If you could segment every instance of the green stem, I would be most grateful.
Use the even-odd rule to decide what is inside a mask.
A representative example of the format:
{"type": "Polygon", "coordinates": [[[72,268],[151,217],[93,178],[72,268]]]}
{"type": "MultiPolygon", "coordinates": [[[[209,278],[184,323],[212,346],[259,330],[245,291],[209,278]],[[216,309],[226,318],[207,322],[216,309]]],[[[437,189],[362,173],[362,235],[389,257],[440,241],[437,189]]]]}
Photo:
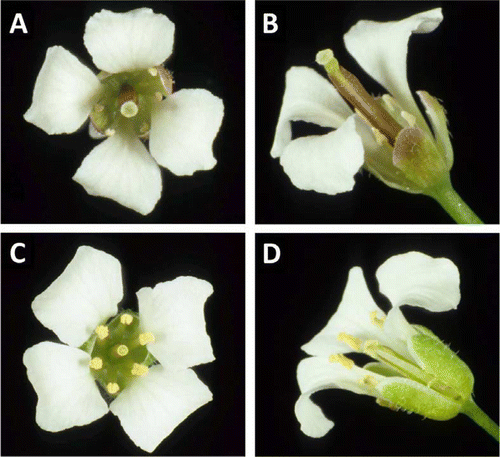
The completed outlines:
{"type": "Polygon", "coordinates": [[[473,211],[462,199],[453,188],[450,181],[446,180],[443,184],[434,188],[428,192],[428,195],[434,198],[453,219],[459,224],[483,224],[482,220],[476,215],[473,211]]]}
{"type": "Polygon", "coordinates": [[[469,399],[463,406],[461,412],[466,415],[482,428],[494,438],[499,442],[499,429],[498,425],[485,414],[475,403],[470,397],[469,399]]]}

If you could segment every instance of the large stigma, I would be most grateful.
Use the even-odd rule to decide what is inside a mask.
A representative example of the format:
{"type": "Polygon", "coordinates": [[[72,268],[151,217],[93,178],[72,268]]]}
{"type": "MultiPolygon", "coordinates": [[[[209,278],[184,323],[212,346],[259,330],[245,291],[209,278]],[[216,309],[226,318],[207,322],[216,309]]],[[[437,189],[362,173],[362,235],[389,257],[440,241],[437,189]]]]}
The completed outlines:
{"type": "Polygon", "coordinates": [[[155,360],[148,351],[146,345],[155,341],[152,333],[141,333],[139,318],[136,313],[128,311],[118,315],[107,324],[98,326],[95,331],[96,335],[94,346],[91,352],[90,371],[99,384],[112,396],[117,395],[139,376],[145,376],[148,372],[148,367],[155,360]]]}

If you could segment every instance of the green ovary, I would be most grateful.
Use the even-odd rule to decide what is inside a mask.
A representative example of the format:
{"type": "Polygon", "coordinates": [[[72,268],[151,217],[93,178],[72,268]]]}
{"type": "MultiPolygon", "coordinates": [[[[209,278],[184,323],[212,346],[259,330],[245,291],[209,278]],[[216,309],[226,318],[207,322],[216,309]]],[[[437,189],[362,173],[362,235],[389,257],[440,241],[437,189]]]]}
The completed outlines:
{"type": "Polygon", "coordinates": [[[154,337],[149,333],[141,333],[139,318],[136,313],[127,311],[118,315],[105,325],[101,325],[96,328],[93,347],[90,353],[91,357],[89,368],[96,381],[112,396],[116,396],[136,379],[141,376],[147,375],[148,368],[156,359],[148,352],[145,342],[145,335],[148,342],[154,342],[154,337]]]}

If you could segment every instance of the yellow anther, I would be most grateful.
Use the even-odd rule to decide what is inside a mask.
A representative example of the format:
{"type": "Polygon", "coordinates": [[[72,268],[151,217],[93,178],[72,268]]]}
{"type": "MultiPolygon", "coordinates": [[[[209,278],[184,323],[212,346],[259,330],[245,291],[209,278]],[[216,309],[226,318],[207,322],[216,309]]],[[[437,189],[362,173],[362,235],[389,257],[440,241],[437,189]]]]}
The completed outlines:
{"type": "Polygon", "coordinates": [[[133,321],[133,316],[132,316],[129,314],[124,314],[120,316],[120,322],[124,325],[130,325],[133,321]]]}
{"type": "Polygon", "coordinates": [[[108,327],[103,325],[99,325],[95,330],[96,335],[97,333],[98,338],[102,340],[108,337],[109,335],[109,331],[108,327]]]}
{"type": "Polygon", "coordinates": [[[162,93],[158,91],[154,93],[155,97],[158,101],[162,101],[163,97],[163,95],[161,94],[162,93]]]}
{"type": "Polygon", "coordinates": [[[157,68],[153,67],[149,67],[151,68],[148,68],[148,72],[151,76],[156,77],[158,75],[158,71],[157,68]]]}
{"type": "Polygon", "coordinates": [[[144,345],[155,342],[155,338],[153,334],[151,332],[147,332],[139,335],[139,341],[140,345],[144,345]]]}
{"type": "Polygon", "coordinates": [[[95,370],[98,370],[102,368],[103,366],[103,360],[99,357],[94,357],[89,363],[89,367],[95,370]]]}
{"type": "Polygon", "coordinates": [[[368,355],[369,355],[374,358],[377,358],[377,351],[379,346],[379,342],[376,340],[368,340],[364,343],[363,348],[363,352],[368,355]]]}
{"type": "Polygon", "coordinates": [[[384,145],[389,144],[389,143],[386,137],[377,129],[373,127],[371,129],[373,135],[374,135],[376,142],[379,146],[383,146],[384,145]]]}
{"type": "Polygon", "coordinates": [[[359,351],[363,342],[360,339],[353,336],[345,333],[346,332],[342,332],[337,335],[337,340],[342,342],[346,344],[356,351],[359,351]]]}
{"type": "Polygon", "coordinates": [[[104,133],[105,133],[105,135],[109,137],[113,136],[116,132],[115,129],[109,128],[107,129],[106,129],[104,133]]]}
{"type": "Polygon", "coordinates": [[[147,366],[135,363],[134,364],[131,370],[131,374],[137,376],[143,376],[147,374],[149,370],[147,366]]]}
{"type": "Polygon", "coordinates": [[[370,314],[370,320],[372,324],[380,328],[381,329],[383,329],[383,325],[385,321],[386,317],[385,314],[383,317],[379,318],[377,316],[377,311],[372,311],[370,314]]]}
{"type": "Polygon", "coordinates": [[[129,351],[128,347],[126,345],[120,344],[116,349],[117,354],[122,357],[127,355],[129,351]]]}
{"type": "Polygon", "coordinates": [[[395,111],[396,107],[395,100],[394,98],[387,94],[383,94],[385,95],[382,95],[382,99],[385,103],[387,107],[391,112],[395,111]]]}
{"type": "Polygon", "coordinates": [[[120,389],[119,385],[117,383],[111,382],[106,385],[106,390],[111,394],[116,394],[120,389]]]}
{"type": "Polygon", "coordinates": [[[354,365],[354,361],[350,359],[342,354],[332,354],[334,355],[330,355],[329,360],[330,363],[339,363],[343,366],[348,369],[352,369],[354,365]]]}
{"type": "Polygon", "coordinates": [[[365,386],[369,388],[373,388],[378,384],[376,380],[373,376],[367,375],[360,380],[359,379],[359,384],[363,386],[365,386]]]}

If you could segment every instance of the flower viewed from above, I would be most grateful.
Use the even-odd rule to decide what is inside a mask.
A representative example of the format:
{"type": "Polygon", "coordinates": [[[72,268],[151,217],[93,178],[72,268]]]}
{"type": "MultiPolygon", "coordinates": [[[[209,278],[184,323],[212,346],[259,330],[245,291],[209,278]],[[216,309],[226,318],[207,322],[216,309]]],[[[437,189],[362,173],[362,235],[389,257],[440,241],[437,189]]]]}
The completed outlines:
{"type": "Polygon", "coordinates": [[[87,21],[83,41],[96,67],[102,70],[96,75],[67,50],[60,46],[50,46],[35,84],[32,104],[23,118],[50,134],[72,133],[76,131],[90,118],[89,133],[93,138],[107,138],[91,151],[73,177],[91,195],[106,197],[144,215],[149,214],[161,197],[162,189],[161,166],[180,176],[192,175],[199,170],[211,170],[216,164],[212,149],[212,144],[219,130],[223,118],[224,108],[222,100],[204,89],[183,89],[173,93],[173,75],[162,65],[172,55],[175,26],[168,18],[147,8],[142,8],[120,14],[102,9],[87,21]],[[143,142],[149,140],[149,152],[143,142]]]}
{"type": "Polygon", "coordinates": [[[204,302],[214,292],[211,284],[201,279],[185,276],[137,291],[139,313],[117,309],[124,295],[120,262],[111,255],[88,246],[82,246],[60,276],[43,292],[34,299],[32,306],[34,314],[43,325],[53,331],[64,344],[45,341],[26,350],[23,357],[29,379],[37,393],[36,422],[44,430],[55,432],[91,423],[110,411],[117,416],[124,430],[138,447],[151,453],[179,424],[200,407],[212,400],[212,393],[190,367],[214,361],[214,357],[204,318],[204,302]]]}
{"type": "Polygon", "coordinates": [[[417,251],[390,257],[376,272],[380,290],[391,302],[393,308],[386,314],[375,303],[367,287],[361,268],[355,267],[350,270],[346,287],[340,305],[325,327],[309,342],[301,348],[312,357],[301,360],[296,371],[301,394],[295,406],[295,413],[303,432],[310,437],[318,438],[327,434],[334,424],[309,397],[317,391],[336,388],[375,397],[378,404],[396,411],[401,409],[409,413],[413,412],[434,420],[448,420],[461,413],[465,414],[498,440],[498,426],[474,403],[472,396],[474,377],[467,365],[429,329],[420,325],[412,325],[407,322],[400,309],[401,305],[412,305],[434,312],[441,312],[457,308],[460,298],[458,268],[448,259],[430,257],[417,251]],[[353,360],[344,354],[361,353],[375,359],[362,367],[356,366],[353,360]]]}
{"type": "Polygon", "coordinates": [[[434,197],[458,223],[482,223],[452,188],[449,172],[453,164],[453,153],[445,111],[437,98],[424,91],[417,92],[426,112],[429,125],[417,105],[408,84],[406,66],[408,41],[413,33],[430,33],[438,27],[443,18],[441,9],[437,8],[398,21],[388,22],[360,21],[344,35],[345,46],[361,67],[390,93],[376,98],[371,96],[356,77],[340,65],[330,49],[317,52],[316,61],[325,68],[329,81],[309,67],[293,67],[287,72],[284,96],[271,153],[272,157],[279,158],[285,172],[296,187],[332,195],[352,190],[355,184],[354,177],[362,167],[389,186],[410,193],[421,193],[434,197]],[[320,136],[300,137],[292,140],[292,121],[305,121],[336,130],[320,136]]]}

